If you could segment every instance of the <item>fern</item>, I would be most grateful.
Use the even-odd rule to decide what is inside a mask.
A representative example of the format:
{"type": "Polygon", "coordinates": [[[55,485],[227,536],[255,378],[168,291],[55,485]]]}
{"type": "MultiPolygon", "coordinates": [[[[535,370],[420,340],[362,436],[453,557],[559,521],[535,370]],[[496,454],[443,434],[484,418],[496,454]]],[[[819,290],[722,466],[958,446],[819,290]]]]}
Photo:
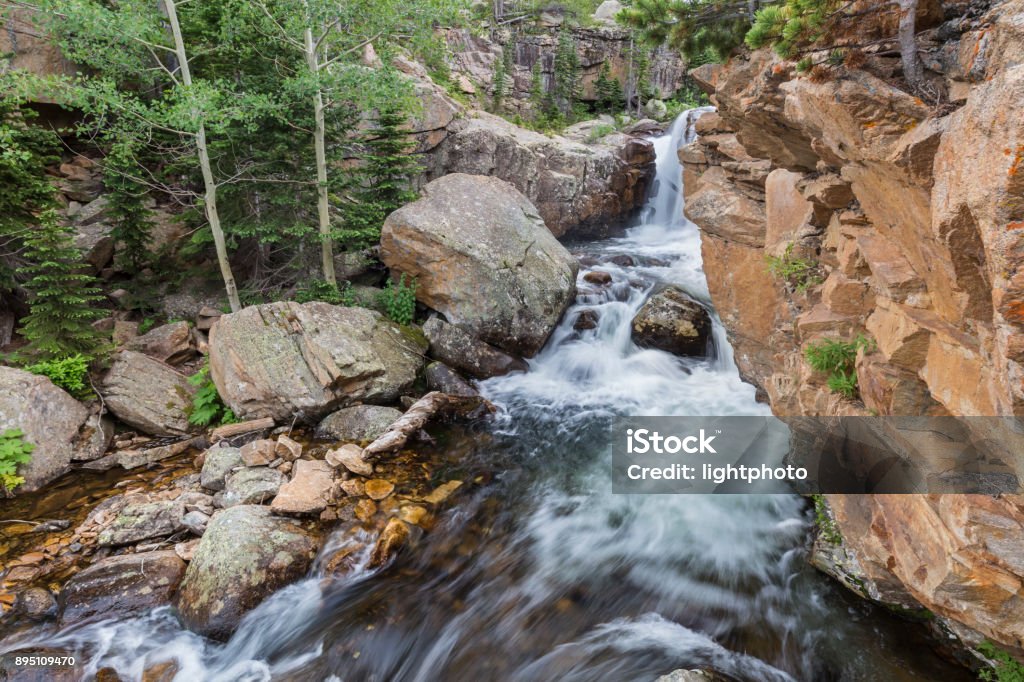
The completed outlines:
{"type": "Polygon", "coordinates": [[[221,425],[233,423],[238,421],[233,411],[224,404],[217,390],[216,386],[209,375],[209,367],[205,366],[188,380],[191,385],[199,388],[194,396],[188,419],[190,423],[200,426],[221,425]]]}
{"type": "Polygon", "coordinates": [[[859,394],[855,363],[857,353],[860,348],[870,349],[874,345],[873,341],[863,336],[859,336],[852,341],[847,341],[828,339],[807,345],[804,350],[805,359],[813,370],[828,374],[827,385],[830,390],[849,399],[856,399],[859,394]]]}
{"type": "Polygon", "coordinates": [[[999,648],[990,641],[986,641],[977,647],[981,654],[994,661],[995,665],[990,669],[985,669],[979,672],[979,679],[988,682],[1024,682],[1024,666],[1013,658],[1009,653],[999,648]]]}
{"type": "Polygon", "coordinates": [[[380,293],[381,304],[389,318],[400,325],[410,325],[414,321],[416,301],[416,283],[413,278],[407,286],[403,273],[396,285],[391,279],[386,284],[384,291],[380,293]]]}
{"type": "Polygon", "coordinates": [[[16,474],[18,465],[28,463],[31,459],[31,454],[35,448],[33,444],[24,440],[24,433],[19,429],[15,428],[6,430],[0,434],[0,487],[7,491],[11,491],[16,487],[24,482],[24,478],[16,474]]]}

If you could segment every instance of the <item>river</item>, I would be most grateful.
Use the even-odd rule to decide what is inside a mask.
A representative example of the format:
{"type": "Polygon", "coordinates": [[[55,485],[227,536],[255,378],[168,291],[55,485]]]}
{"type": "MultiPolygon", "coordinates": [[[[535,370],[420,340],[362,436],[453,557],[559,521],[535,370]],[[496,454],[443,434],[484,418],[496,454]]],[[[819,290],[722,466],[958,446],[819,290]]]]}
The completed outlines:
{"type": "MultiPolygon", "coordinates": [[[[596,288],[579,278],[579,297],[528,372],[485,381],[481,390],[502,409],[494,422],[473,432],[447,434],[438,445],[466,479],[476,481],[413,547],[380,573],[358,568],[338,579],[315,571],[308,578],[277,593],[248,616],[229,643],[213,643],[181,629],[169,608],[129,620],[100,622],[57,634],[41,629],[0,644],[0,649],[31,645],[74,650],[87,677],[103,667],[114,667],[123,679],[137,679],[155,662],[174,660],[180,682],[199,680],[475,681],[496,680],[652,680],[677,668],[709,667],[737,681],[970,680],[964,671],[933,654],[922,629],[853,597],[806,564],[812,515],[798,495],[612,495],[609,444],[601,439],[608,418],[615,415],[768,415],[769,410],[739,377],[724,330],[715,319],[715,351],[706,359],[685,359],[632,344],[629,321],[659,282],[678,284],[700,301],[711,303],[701,267],[699,231],[682,216],[681,172],[675,150],[693,135],[694,112],[688,112],[657,140],[657,184],[637,226],[617,238],[573,247],[582,262],[612,274],[612,286],[596,288]],[[572,325],[584,308],[599,314],[596,329],[576,332],[572,325]]],[[[352,540],[339,534],[328,545],[352,540]]]]}

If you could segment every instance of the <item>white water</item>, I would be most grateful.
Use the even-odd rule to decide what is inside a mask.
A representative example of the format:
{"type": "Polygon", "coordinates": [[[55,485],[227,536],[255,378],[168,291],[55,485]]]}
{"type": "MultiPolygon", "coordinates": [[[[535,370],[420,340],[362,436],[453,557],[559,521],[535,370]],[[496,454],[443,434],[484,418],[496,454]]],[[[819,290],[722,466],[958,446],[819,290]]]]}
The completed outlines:
{"type": "MultiPolygon", "coordinates": [[[[602,427],[611,415],[768,415],[738,375],[724,331],[715,319],[713,357],[690,360],[635,346],[630,339],[630,320],[658,282],[675,283],[706,304],[710,300],[701,266],[699,230],[684,218],[677,146],[691,139],[696,112],[681,115],[667,135],[657,138],[657,187],[638,224],[622,237],[586,246],[583,255],[614,277],[610,288],[591,287],[580,276],[578,300],[526,373],[484,381],[482,391],[504,409],[489,435],[467,456],[467,466],[495,470],[493,482],[463,496],[398,567],[377,574],[358,568],[341,579],[315,575],[272,596],[248,616],[228,644],[211,643],[182,629],[168,608],[134,619],[96,623],[61,633],[37,631],[0,644],[0,652],[24,645],[75,649],[87,675],[110,665],[125,679],[138,680],[147,666],[170,659],[178,664],[177,682],[287,679],[292,680],[649,680],[676,668],[708,666],[740,680],[890,680],[935,679],[906,661],[903,648],[889,644],[899,627],[845,606],[829,583],[806,568],[803,547],[809,525],[803,502],[797,496],[612,495],[608,448],[602,427]],[[588,307],[600,315],[598,328],[576,333],[572,323],[588,307]],[[638,260],[636,265],[615,265],[610,259],[624,254],[638,260]]],[[[331,543],[351,541],[339,534],[331,543]]]]}

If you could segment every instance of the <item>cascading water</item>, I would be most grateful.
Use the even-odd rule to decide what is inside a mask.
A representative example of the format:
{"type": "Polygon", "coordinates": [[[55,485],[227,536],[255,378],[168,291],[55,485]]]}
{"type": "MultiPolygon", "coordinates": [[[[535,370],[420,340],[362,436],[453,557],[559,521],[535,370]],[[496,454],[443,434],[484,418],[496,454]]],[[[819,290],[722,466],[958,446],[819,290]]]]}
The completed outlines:
{"type": "MultiPolygon", "coordinates": [[[[611,286],[593,287],[580,277],[578,298],[528,372],[485,381],[481,390],[503,408],[497,422],[476,434],[454,437],[441,445],[467,480],[483,480],[391,567],[377,573],[358,567],[340,579],[318,573],[272,596],[248,616],[229,643],[212,643],[182,629],[168,608],[131,620],[98,622],[66,632],[32,631],[0,643],[0,651],[31,645],[74,650],[88,673],[109,665],[124,679],[139,679],[147,666],[172,659],[178,665],[178,682],[197,680],[649,680],[678,668],[710,667],[737,680],[955,680],[960,673],[913,639],[915,632],[885,613],[854,600],[806,565],[807,511],[798,496],[612,495],[605,423],[613,415],[721,415],[770,413],[738,375],[723,328],[714,320],[715,355],[709,359],[680,358],[633,344],[630,320],[658,283],[673,283],[710,305],[701,263],[699,231],[682,214],[681,172],[675,150],[691,138],[699,110],[681,114],[667,134],[655,139],[658,178],[638,225],[619,238],[580,247],[580,259],[612,275],[611,286]],[[577,331],[573,323],[585,310],[597,314],[596,328],[577,331]]],[[[333,543],[354,541],[340,534],[333,543]]]]}

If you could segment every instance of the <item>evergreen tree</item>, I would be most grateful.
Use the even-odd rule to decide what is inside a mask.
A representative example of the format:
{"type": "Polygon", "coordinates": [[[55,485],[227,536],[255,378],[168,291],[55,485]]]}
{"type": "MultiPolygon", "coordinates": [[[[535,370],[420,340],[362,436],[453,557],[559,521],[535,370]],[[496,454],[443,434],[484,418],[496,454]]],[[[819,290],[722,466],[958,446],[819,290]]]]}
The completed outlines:
{"type": "Polygon", "coordinates": [[[99,334],[90,324],[104,314],[95,306],[102,298],[93,277],[83,273],[81,254],[74,246],[69,228],[62,226],[54,209],[47,209],[40,216],[38,225],[25,240],[25,257],[32,263],[18,271],[29,277],[24,286],[29,292],[30,313],[23,319],[20,333],[30,343],[19,353],[24,356],[45,360],[61,358],[76,354],[91,357],[99,346],[99,334]]]}
{"type": "Polygon", "coordinates": [[[368,149],[365,171],[370,185],[367,198],[380,205],[384,212],[388,214],[417,197],[417,193],[412,190],[412,180],[421,170],[419,163],[410,153],[414,143],[403,128],[407,121],[407,112],[395,104],[382,105],[378,113],[376,126],[368,136],[365,143],[368,149]]]}
{"type": "Polygon", "coordinates": [[[146,192],[144,186],[132,177],[131,173],[136,172],[138,164],[127,142],[123,140],[115,143],[108,153],[103,163],[104,185],[107,191],[108,206],[107,213],[112,223],[111,235],[119,247],[120,265],[134,273],[141,271],[149,262],[149,253],[147,249],[152,237],[152,212],[145,205],[146,192]]]}
{"type": "Polygon", "coordinates": [[[494,112],[500,113],[502,109],[509,79],[512,69],[511,50],[506,47],[503,51],[502,58],[496,63],[493,76],[492,93],[492,108],[494,112]]]}
{"type": "Polygon", "coordinates": [[[763,0],[635,0],[630,6],[623,9],[616,17],[619,22],[638,31],[642,39],[651,44],[665,44],[681,52],[689,59],[709,53],[715,54],[718,61],[724,61],[732,51],[741,44],[754,19],[756,9],[768,3],[763,0]]]}
{"type": "Polygon", "coordinates": [[[570,31],[562,30],[559,34],[554,63],[554,102],[558,110],[565,115],[571,115],[574,105],[579,95],[580,61],[577,53],[575,39],[570,31]]]}
{"type": "Polygon", "coordinates": [[[600,110],[606,113],[614,113],[621,109],[623,97],[622,96],[622,88],[619,82],[612,76],[609,64],[606,60],[602,65],[595,83],[595,97],[598,103],[600,110]]]}
{"type": "Polygon", "coordinates": [[[548,113],[550,99],[544,85],[544,80],[540,58],[534,64],[531,70],[531,77],[529,95],[533,121],[538,122],[544,119],[548,113]]]}

